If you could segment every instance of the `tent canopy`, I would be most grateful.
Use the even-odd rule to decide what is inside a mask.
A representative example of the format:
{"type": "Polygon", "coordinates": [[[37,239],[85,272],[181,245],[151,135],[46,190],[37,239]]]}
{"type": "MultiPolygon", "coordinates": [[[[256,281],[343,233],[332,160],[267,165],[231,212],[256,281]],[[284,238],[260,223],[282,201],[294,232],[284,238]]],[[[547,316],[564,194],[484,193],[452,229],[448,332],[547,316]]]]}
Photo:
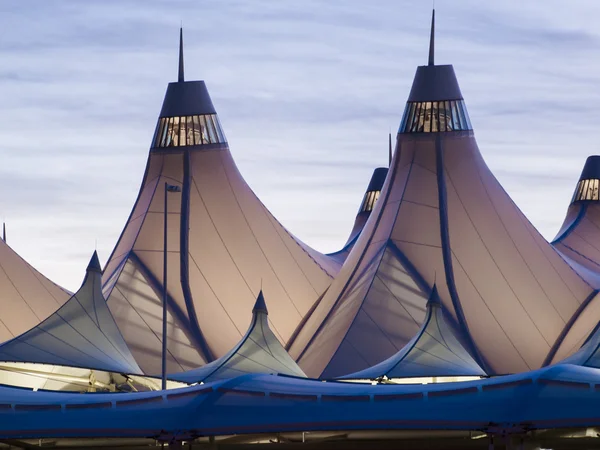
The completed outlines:
{"type": "Polygon", "coordinates": [[[276,373],[294,376],[305,377],[304,373],[292,359],[269,327],[267,309],[262,291],[260,291],[252,312],[252,320],[247,332],[237,345],[228,353],[222,357],[202,367],[181,373],[170,375],[169,379],[190,383],[199,382],[207,382],[229,378],[248,373],[276,373]]]}
{"type": "Polygon", "coordinates": [[[130,352],[109,310],[101,290],[101,270],[97,254],[95,251],[87,268],[86,276],[81,287],[64,305],[42,322],[30,330],[0,346],[0,362],[16,362],[35,363],[77,367],[132,374],[141,374],[141,371],[130,352]]]}

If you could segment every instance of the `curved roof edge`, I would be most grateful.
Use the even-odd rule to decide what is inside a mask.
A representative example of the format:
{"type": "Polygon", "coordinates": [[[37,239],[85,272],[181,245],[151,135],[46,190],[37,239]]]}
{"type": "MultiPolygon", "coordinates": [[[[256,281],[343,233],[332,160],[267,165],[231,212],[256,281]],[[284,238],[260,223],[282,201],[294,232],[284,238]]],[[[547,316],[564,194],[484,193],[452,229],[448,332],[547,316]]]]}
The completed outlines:
{"type": "Polygon", "coordinates": [[[394,355],[378,364],[369,368],[337,378],[338,379],[363,379],[400,378],[450,376],[487,376],[485,372],[476,362],[456,337],[451,327],[444,318],[443,307],[437,291],[437,287],[434,285],[428,300],[426,318],[420,330],[410,342],[394,355]]]}
{"type": "Polygon", "coordinates": [[[268,323],[268,313],[262,290],[258,295],[252,311],[252,321],[246,333],[234,348],[222,357],[204,366],[187,371],[169,375],[168,379],[188,383],[209,382],[251,373],[270,373],[281,374],[298,377],[307,377],[287,352],[271,330],[268,323]]]}

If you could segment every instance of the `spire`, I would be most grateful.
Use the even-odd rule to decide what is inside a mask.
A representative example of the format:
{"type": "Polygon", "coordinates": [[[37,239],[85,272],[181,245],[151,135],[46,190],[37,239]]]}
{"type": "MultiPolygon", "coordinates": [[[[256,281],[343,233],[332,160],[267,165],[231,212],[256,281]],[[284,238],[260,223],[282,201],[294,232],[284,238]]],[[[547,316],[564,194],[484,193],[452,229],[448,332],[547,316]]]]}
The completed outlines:
{"type": "Polygon", "coordinates": [[[264,298],[262,290],[262,288],[257,298],[254,306],[252,310],[253,314],[260,312],[264,312],[262,313],[268,314],[268,312],[264,298]]]}
{"type": "Polygon", "coordinates": [[[434,10],[433,8],[432,13],[431,32],[430,37],[429,56],[428,65],[433,66],[434,64],[434,49],[435,27],[435,8],[434,10]]]}
{"type": "Polygon", "coordinates": [[[87,268],[87,272],[92,271],[102,272],[101,271],[101,267],[99,261],[98,254],[97,256],[97,251],[94,251],[87,268]]]}
{"type": "Polygon", "coordinates": [[[180,29],[180,33],[179,54],[179,65],[178,78],[178,82],[184,82],[184,69],[183,48],[183,35],[182,26],[180,29]]]}
{"type": "Polygon", "coordinates": [[[389,149],[388,147],[389,155],[389,162],[388,166],[391,166],[392,158],[392,140],[391,131],[389,134],[389,149]]]}
{"type": "Polygon", "coordinates": [[[4,221],[3,224],[3,231],[2,238],[5,243],[6,243],[6,225],[4,221]]]}

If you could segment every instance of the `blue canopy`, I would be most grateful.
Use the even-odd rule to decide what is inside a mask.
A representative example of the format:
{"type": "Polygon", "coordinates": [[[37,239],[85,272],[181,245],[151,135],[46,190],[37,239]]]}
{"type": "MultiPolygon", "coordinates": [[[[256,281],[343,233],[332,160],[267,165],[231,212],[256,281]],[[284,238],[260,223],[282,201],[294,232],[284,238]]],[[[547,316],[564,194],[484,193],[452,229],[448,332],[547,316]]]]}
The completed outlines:
{"type": "Polygon", "coordinates": [[[0,386],[0,438],[83,437],[150,437],[187,440],[200,436],[330,430],[479,430],[492,433],[519,433],[525,430],[599,426],[598,406],[600,399],[600,370],[570,365],[559,365],[531,372],[466,382],[401,385],[377,385],[321,381],[263,374],[252,374],[192,387],[155,392],[123,394],[80,394],[28,391],[0,386]]]}
{"type": "Polygon", "coordinates": [[[117,326],[102,294],[101,287],[101,268],[95,251],[88,266],[82,286],[69,300],[54,313],[35,327],[19,336],[0,345],[0,362],[12,362],[35,363],[75,367],[138,375],[142,373],[130,352],[117,326]]]}
{"type": "Polygon", "coordinates": [[[294,376],[305,377],[304,373],[289,355],[269,327],[268,318],[268,313],[262,291],[260,291],[252,312],[252,320],[247,332],[234,348],[222,357],[202,367],[184,372],[169,375],[169,379],[188,383],[207,382],[230,378],[249,373],[276,373],[294,376]]]}
{"type": "Polygon", "coordinates": [[[426,317],[418,333],[399,351],[391,357],[372,367],[340,377],[338,379],[376,379],[384,377],[391,378],[454,376],[485,376],[486,374],[459,341],[445,318],[441,302],[435,284],[428,300],[426,317]]]}

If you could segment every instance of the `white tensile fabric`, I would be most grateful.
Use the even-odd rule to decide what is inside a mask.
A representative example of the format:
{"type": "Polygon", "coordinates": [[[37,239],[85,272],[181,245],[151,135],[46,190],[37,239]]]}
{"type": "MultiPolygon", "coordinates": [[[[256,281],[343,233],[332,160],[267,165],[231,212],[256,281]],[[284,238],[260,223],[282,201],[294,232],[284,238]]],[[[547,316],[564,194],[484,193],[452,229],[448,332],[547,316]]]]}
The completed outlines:
{"type": "Polygon", "coordinates": [[[230,378],[249,373],[264,373],[281,374],[300,377],[306,376],[289,355],[277,338],[270,329],[268,321],[268,314],[262,291],[259,294],[252,312],[252,321],[245,335],[232,350],[220,358],[199,368],[180,373],[169,375],[169,379],[188,383],[207,382],[230,378]]]}
{"type": "MultiPolygon", "coordinates": [[[[340,267],[338,262],[308,247],[293,236],[273,217],[248,186],[237,169],[226,142],[216,144],[158,148],[151,150],[140,192],[134,208],[104,272],[104,292],[114,316],[138,363],[146,374],[160,374],[161,319],[163,288],[163,236],[165,183],[180,186],[182,193],[170,193],[168,199],[168,309],[169,313],[168,350],[168,372],[173,373],[192,369],[226,354],[242,336],[248,322],[247,311],[251,308],[260,285],[268,297],[278,299],[270,307],[271,328],[281,342],[286,343],[302,319],[327,288],[340,267]]],[[[205,89],[203,82],[171,83],[170,89],[192,87],[198,91],[205,89]]],[[[185,97],[186,109],[194,106],[193,98],[185,97]]],[[[206,108],[208,92],[197,101],[206,108]]],[[[165,103],[176,109],[178,105],[166,96],[165,103]]]]}
{"type": "Polygon", "coordinates": [[[70,294],[46,278],[23,259],[2,240],[0,240],[0,343],[19,335],[37,325],[51,314],[69,298],[70,294]]]}
{"type": "Polygon", "coordinates": [[[429,300],[426,318],[420,330],[407,345],[398,352],[386,360],[374,366],[358,372],[338,378],[343,379],[379,379],[385,377],[390,378],[434,377],[441,376],[486,376],[485,372],[475,361],[456,337],[454,332],[445,319],[443,309],[434,284],[429,300]]]}
{"type": "MultiPolygon", "coordinates": [[[[360,370],[382,361],[398,351],[413,337],[425,317],[426,293],[436,280],[440,297],[450,319],[478,363],[490,374],[514,373],[541,367],[550,352],[565,358],[573,345],[586,337],[595,324],[594,319],[581,321],[572,328],[570,321],[583,305],[592,308],[597,302],[597,291],[578,275],[544,239],[511,200],[487,167],[479,151],[472,130],[460,131],[398,134],[395,156],[378,204],[339,274],[291,344],[289,350],[310,377],[335,377],[360,370]],[[400,283],[403,291],[394,296],[392,288],[372,295],[380,284],[400,283]]],[[[428,81],[438,82],[435,76],[428,81]]]]}
{"type": "Polygon", "coordinates": [[[0,346],[0,362],[21,362],[67,366],[121,373],[140,374],[140,370],[129,350],[107,306],[101,290],[101,270],[95,251],[83,283],[79,290],[53,314],[32,329],[0,346]]]}

